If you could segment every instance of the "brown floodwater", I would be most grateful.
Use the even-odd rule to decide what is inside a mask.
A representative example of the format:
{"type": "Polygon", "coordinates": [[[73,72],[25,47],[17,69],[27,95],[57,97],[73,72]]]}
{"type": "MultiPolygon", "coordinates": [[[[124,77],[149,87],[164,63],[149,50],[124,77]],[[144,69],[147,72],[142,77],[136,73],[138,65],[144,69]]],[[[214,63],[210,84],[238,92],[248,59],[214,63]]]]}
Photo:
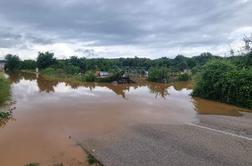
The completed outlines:
{"type": "Polygon", "coordinates": [[[57,81],[49,81],[38,75],[25,73],[11,74],[9,77],[12,83],[12,100],[15,101],[10,107],[14,108],[12,118],[0,124],[0,157],[1,165],[8,166],[24,165],[31,162],[38,162],[42,165],[52,165],[58,163],[62,163],[65,165],[87,165],[85,152],[77,145],[80,141],[85,144],[84,140],[91,139],[100,136],[110,135],[114,137],[118,136],[121,131],[132,125],[149,123],[158,124],[179,124],[190,123],[198,121],[197,114],[232,116],[242,116],[241,108],[212,101],[190,97],[192,82],[180,82],[172,84],[163,84],[142,82],[137,84],[116,85],[112,84],[98,84],[94,83],[78,84],[74,84],[57,81]]]}

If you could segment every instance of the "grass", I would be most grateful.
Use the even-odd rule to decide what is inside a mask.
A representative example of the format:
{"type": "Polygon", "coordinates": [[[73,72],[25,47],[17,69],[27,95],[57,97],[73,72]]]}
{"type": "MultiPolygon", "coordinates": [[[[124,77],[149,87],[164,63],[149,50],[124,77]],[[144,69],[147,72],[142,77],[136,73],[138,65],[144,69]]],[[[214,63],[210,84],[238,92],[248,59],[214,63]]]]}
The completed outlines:
{"type": "Polygon", "coordinates": [[[96,160],[98,159],[93,156],[95,155],[91,155],[93,154],[87,150],[82,144],[78,143],[77,142],[78,147],[79,145],[80,147],[87,155],[87,161],[89,164],[90,165],[101,166],[105,166],[98,160],[96,160]]]}
{"type": "Polygon", "coordinates": [[[9,101],[10,95],[10,82],[4,77],[4,73],[2,72],[0,72],[0,105],[4,104],[8,99],[9,101]]]}
{"type": "Polygon", "coordinates": [[[98,165],[101,164],[99,162],[93,155],[89,154],[87,156],[87,160],[90,165],[95,165],[93,164],[98,165]]]}

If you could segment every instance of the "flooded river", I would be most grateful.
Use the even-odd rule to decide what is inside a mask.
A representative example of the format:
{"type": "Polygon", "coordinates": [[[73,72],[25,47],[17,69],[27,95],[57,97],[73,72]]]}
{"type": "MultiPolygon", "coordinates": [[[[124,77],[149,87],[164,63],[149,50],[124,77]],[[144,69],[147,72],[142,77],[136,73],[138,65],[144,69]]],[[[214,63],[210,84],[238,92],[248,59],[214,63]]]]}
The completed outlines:
{"type": "Polygon", "coordinates": [[[101,84],[90,83],[81,85],[55,81],[49,81],[40,76],[25,73],[8,76],[12,83],[12,100],[16,101],[11,107],[16,109],[13,112],[13,117],[6,123],[0,125],[0,161],[2,166],[22,166],[31,162],[38,162],[42,165],[52,165],[58,163],[62,163],[65,165],[87,165],[85,154],[78,144],[81,144],[91,150],[95,151],[92,145],[96,147],[103,147],[114,142],[110,140],[117,140],[126,133],[129,127],[138,124],[162,124],[175,125],[192,123],[196,123],[200,120],[198,115],[211,115],[242,116],[241,108],[202,99],[194,98],[190,96],[192,86],[190,82],[183,82],[171,84],[144,83],[125,85],[101,84]]]}

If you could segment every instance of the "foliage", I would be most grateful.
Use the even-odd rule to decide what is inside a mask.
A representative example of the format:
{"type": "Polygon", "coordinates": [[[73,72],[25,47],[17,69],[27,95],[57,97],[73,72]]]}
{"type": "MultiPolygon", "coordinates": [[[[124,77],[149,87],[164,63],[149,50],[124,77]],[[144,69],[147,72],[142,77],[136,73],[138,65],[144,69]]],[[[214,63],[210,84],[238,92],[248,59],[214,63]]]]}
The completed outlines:
{"type": "Polygon", "coordinates": [[[39,52],[39,54],[37,58],[37,65],[39,69],[44,69],[55,64],[56,63],[56,59],[54,57],[54,53],[46,52],[45,53],[39,52]]]}
{"type": "Polygon", "coordinates": [[[11,117],[11,113],[9,112],[0,112],[0,122],[2,118],[3,119],[9,119],[7,118],[11,117]]]}
{"type": "Polygon", "coordinates": [[[195,85],[193,91],[193,95],[205,98],[210,99],[216,100],[241,106],[245,107],[252,108],[252,69],[238,69],[235,65],[228,61],[220,60],[214,60],[209,62],[203,67],[201,71],[196,78],[195,85]]]}
{"type": "Polygon", "coordinates": [[[32,60],[23,60],[25,61],[21,61],[20,65],[20,69],[23,70],[32,70],[36,69],[37,66],[36,61],[32,60]]]}
{"type": "Polygon", "coordinates": [[[64,72],[67,74],[73,74],[71,75],[76,74],[80,73],[80,68],[77,66],[71,65],[68,65],[64,66],[64,72]]]}
{"type": "Polygon", "coordinates": [[[69,62],[72,66],[76,66],[77,67],[82,71],[84,71],[86,67],[86,62],[85,64],[86,61],[85,60],[87,59],[83,58],[79,58],[75,56],[71,56],[69,60],[69,62]]]}
{"type": "Polygon", "coordinates": [[[191,79],[191,78],[190,74],[186,73],[183,73],[179,75],[178,78],[179,81],[187,81],[191,79]]]}
{"type": "Polygon", "coordinates": [[[90,82],[94,82],[96,77],[93,71],[90,71],[86,72],[82,80],[83,81],[90,82]]]}
{"type": "Polygon", "coordinates": [[[165,83],[169,81],[170,75],[170,70],[168,68],[164,67],[159,68],[157,67],[153,67],[149,69],[148,74],[148,79],[149,81],[158,82],[165,82],[165,83]]]}
{"type": "Polygon", "coordinates": [[[9,54],[5,56],[6,64],[5,63],[5,68],[9,71],[14,71],[19,69],[20,65],[20,58],[18,56],[9,54]]]}
{"type": "Polygon", "coordinates": [[[91,165],[102,166],[104,165],[100,163],[92,154],[88,153],[87,158],[87,160],[90,166],[91,165]]]}
{"type": "Polygon", "coordinates": [[[1,91],[0,96],[0,105],[2,104],[9,99],[10,95],[10,82],[4,77],[3,73],[0,73],[0,93],[1,91]]]}
{"type": "Polygon", "coordinates": [[[51,75],[55,74],[56,72],[56,70],[54,68],[50,67],[47,68],[43,70],[42,69],[42,74],[51,75]]]}

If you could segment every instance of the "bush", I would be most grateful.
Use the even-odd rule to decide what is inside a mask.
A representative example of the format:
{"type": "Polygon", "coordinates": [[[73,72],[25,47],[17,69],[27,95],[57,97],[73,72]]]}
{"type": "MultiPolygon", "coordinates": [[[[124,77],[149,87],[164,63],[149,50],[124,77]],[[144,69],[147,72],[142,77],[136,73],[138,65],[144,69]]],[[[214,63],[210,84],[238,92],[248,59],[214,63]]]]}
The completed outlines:
{"type": "Polygon", "coordinates": [[[49,67],[41,71],[42,74],[51,75],[55,74],[56,72],[57,71],[53,68],[49,67]]]}
{"type": "Polygon", "coordinates": [[[76,74],[80,73],[80,68],[76,66],[70,65],[66,65],[64,68],[65,73],[68,74],[76,74]]]}
{"type": "Polygon", "coordinates": [[[187,81],[191,79],[191,76],[187,73],[183,73],[179,75],[178,78],[179,81],[187,81]]]}
{"type": "Polygon", "coordinates": [[[153,67],[149,69],[148,74],[148,79],[149,81],[158,82],[168,82],[170,77],[170,70],[168,68],[164,67],[159,68],[155,67],[153,67]]]}
{"type": "Polygon", "coordinates": [[[219,60],[215,60],[209,62],[203,67],[201,72],[197,75],[195,83],[193,90],[193,95],[209,99],[218,100],[224,102],[233,104],[249,108],[252,108],[252,69],[244,69],[238,70],[234,65],[227,61],[219,60]]]}
{"type": "Polygon", "coordinates": [[[23,60],[25,61],[21,61],[20,68],[21,69],[33,70],[36,69],[36,61],[32,60],[23,60]]]}
{"type": "Polygon", "coordinates": [[[87,71],[82,79],[82,81],[90,82],[94,82],[96,77],[94,73],[92,71],[88,71],[88,73],[87,71]]]}
{"type": "Polygon", "coordinates": [[[8,100],[10,96],[10,82],[4,78],[4,77],[2,73],[0,73],[0,104],[2,104],[8,100]]]}

